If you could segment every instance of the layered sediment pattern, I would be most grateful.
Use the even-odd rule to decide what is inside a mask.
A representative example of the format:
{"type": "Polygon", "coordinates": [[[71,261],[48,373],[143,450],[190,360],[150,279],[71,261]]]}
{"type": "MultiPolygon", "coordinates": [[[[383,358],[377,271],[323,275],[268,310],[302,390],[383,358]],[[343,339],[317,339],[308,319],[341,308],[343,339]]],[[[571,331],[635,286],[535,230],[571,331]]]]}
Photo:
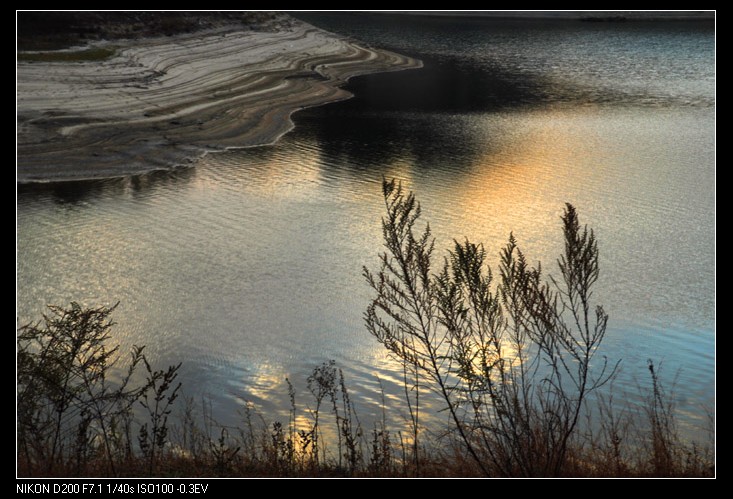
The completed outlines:
{"type": "Polygon", "coordinates": [[[349,78],[360,74],[420,67],[419,61],[386,51],[367,48],[295,20],[286,31],[258,32],[232,28],[193,34],[118,43],[116,55],[104,62],[19,62],[17,68],[18,143],[17,178],[19,182],[51,181],[122,176],[185,164],[206,152],[271,143],[293,127],[290,115],[299,109],[347,98],[351,95],[340,87],[349,78]]]}

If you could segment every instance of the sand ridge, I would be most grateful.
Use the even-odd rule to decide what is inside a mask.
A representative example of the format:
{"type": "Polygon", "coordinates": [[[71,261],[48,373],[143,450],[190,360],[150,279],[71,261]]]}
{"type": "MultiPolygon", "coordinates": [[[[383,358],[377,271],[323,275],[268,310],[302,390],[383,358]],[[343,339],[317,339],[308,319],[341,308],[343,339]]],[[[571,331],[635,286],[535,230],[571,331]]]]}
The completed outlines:
{"type": "Polygon", "coordinates": [[[290,114],[300,109],[348,98],[351,94],[339,87],[351,77],[362,74],[421,67],[420,61],[387,51],[369,48],[326,32],[294,19],[287,28],[272,32],[254,31],[231,27],[175,36],[116,42],[117,53],[109,60],[93,62],[17,62],[17,182],[39,182],[123,176],[186,164],[207,152],[272,143],[293,127],[290,114]]]}

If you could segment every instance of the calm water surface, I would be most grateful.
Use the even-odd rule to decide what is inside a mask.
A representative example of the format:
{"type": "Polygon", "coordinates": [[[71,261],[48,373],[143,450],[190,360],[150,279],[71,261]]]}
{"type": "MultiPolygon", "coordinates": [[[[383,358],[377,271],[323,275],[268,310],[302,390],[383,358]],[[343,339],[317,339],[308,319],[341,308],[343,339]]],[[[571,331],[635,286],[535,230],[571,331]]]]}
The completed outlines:
{"type": "MultiPolygon", "coordinates": [[[[646,359],[661,363],[665,379],[675,384],[686,433],[699,437],[707,409],[714,406],[715,342],[715,200],[714,31],[712,25],[693,23],[634,23],[620,24],[423,20],[325,15],[307,17],[316,25],[424,59],[425,69],[356,78],[351,84],[354,100],[297,113],[295,130],[273,146],[209,155],[192,168],[123,179],[18,189],[18,322],[38,319],[45,305],[76,301],[89,305],[120,303],[115,338],[125,346],[143,343],[159,365],[183,362],[182,379],[188,396],[208,398],[219,422],[236,422],[236,411],[248,399],[270,419],[287,411],[286,376],[304,396],[304,380],[314,366],[333,358],[342,366],[364,421],[378,408],[379,378],[389,398],[400,400],[399,375],[363,326],[362,315],[371,295],[360,274],[363,264],[375,268],[380,247],[381,177],[398,177],[417,194],[441,250],[455,238],[483,241],[493,261],[512,230],[528,257],[556,274],[554,261],[561,250],[559,216],[566,201],[577,205],[582,221],[594,227],[600,242],[602,273],[596,296],[611,316],[604,354],[624,361],[616,386],[630,402],[639,399],[638,385],[647,383],[646,359]]],[[[399,403],[394,403],[394,420],[400,421],[399,403]]]]}

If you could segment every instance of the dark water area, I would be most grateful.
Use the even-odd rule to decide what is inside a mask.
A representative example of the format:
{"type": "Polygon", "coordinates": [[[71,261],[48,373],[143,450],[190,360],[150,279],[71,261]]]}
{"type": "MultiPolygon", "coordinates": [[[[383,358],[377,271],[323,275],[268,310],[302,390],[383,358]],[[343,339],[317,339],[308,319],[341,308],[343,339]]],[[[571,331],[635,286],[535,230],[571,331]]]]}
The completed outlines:
{"type": "Polygon", "coordinates": [[[664,381],[674,383],[685,435],[703,439],[707,411],[715,404],[715,35],[711,22],[584,23],[573,21],[513,21],[336,14],[296,14],[322,28],[422,59],[424,69],[356,77],[347,85],[354,99],[295,113],[295,129],[272,146],[208,155],[191,167],[120,179],[17,187],[18,322],[38,319],[45,305],[77,301],[86,305],[119,304],[115,339],[124,345],[143,344],[160,365],[183,362],[182,380],[189,396],[208,398],[219,422],[235,423],[246,399],[270,419],[288,413],[287,376],[304,397],[305,380],[313,367],[334,358],[343,369],[364,423],[380,411],[379,391],[383,387],[395,421],[402,422],[401,372],[364,328],[362,315],[371,295],[361,276],[362,266],[376,267],[381,246],[381,179],[395,177],[415,192],[435,236],[438,255],[457,237],[484,242],[492,265],[511,231],[531,261],[541,260],[551,274],[561,247],[559,217],[565,202],[572,202],[599,237],[602,271],[595,297],[611,315],[603,354],[623,362],[614,386],[619,399],[633,403],[641,399],[639,387],[648,383],[647,358],[661,364],[664,381]]]}

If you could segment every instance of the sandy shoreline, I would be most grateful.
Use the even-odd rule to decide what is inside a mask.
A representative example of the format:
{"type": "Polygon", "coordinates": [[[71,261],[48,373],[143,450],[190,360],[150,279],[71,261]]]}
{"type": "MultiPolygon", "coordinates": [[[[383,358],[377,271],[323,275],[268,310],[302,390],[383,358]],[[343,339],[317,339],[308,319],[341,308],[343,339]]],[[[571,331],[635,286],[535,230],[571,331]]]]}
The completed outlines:
{"type": "Polygon", "coordinates": [[[294,20],[288,28],[272,32],[252,31],[233,26],[204,32],[132,41],[114,41],[116,55],[103,62],[17,62],[17,181],[23,183],[115,177],[142,173],[188,163],[207,152],[272,143],[292,128],[291,114],[300,109],[346,99],[351,95],[340,87],[351,77],[363,74],[421,67],[420,61],[386,51],[368,48],[294,20]]]}

